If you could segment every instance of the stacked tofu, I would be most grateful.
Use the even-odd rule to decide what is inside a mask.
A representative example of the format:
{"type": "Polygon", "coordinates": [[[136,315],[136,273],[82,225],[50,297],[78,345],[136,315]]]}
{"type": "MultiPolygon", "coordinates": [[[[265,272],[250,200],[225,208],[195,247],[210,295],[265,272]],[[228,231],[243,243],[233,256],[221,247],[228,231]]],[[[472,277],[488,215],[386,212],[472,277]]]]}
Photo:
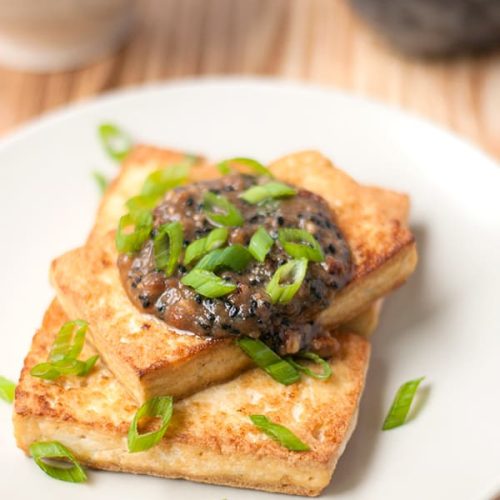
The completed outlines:
{"type": "MultiPolygon", "coordinates": [[[[122,286],[116,262],[118,256],[113,239],[119,218],[126,212],[125,201],[137,194],[148,174],[180,161],[184,154],[140,145],[127,156],[119,174],[107,190],[98,211],[95,225],[84,246],[69,252],[53,261],[50,274],[56,297],[48,309],[27,356],[16,394],[14,419],[17,444],[27,452],[34,441],[59,440],[82,463],[98,469],[114,470],[303,495],[316,496],[328,485],[337,462],[353,430],[368,366],[370,349],[369,336],[376,325],[382,297],[405,281],[417,264],[415,240],[407,226],[409,202],[405,195],[359,184],[317,152],[304,152],[284,157],[269,166],[276,179],[305,188],[323,197],[335,213],[336,221],[350,247],[354,265],[353,278],[317,320],[334,333],[340,345],[339,354],[329,361],[334,375],[325,381],[306,377],[289,386],[280,385],[252,363],[231,338],[215,339],[180,333],[166,323],[135,308],[122,286]],[[31,367],[46,360],[58,330],[69,319],[84,319],[90,324],[82,359],[99,353],[99,361],[87,377],[68,376],[49,381],[30,376],[31,367]],[[141,453],[128,453],[126,435],[137,408],[152,397],[165,395],[174,396],[174,413],[168,430],[158,445],[141,453]],[[263,414],[285,426],[311,447],[309,452],[287,450],[258,430],[248,418],[251,414],[263,414]]],[[[216,178],[221,174],[214,166],[200,159],[190,172],[190,182],[216,178]]]]}

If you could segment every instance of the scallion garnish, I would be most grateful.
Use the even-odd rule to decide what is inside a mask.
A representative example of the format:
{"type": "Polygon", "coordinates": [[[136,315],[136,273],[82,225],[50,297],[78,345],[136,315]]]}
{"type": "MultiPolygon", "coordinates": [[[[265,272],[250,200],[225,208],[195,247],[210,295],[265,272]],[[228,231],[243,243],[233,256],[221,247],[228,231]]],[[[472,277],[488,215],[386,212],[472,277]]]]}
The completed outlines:
{"type": "Polygon", "coordinates": [[[203,203],[204,205],[204,211],[209,221],[213,224],[219,226],[231,227],[232,226],[242,226],[244,219],[240,212],[226,197],[218,195],[209,191],[205,194],[203,203]]]}
{"type": "Polygon", "coordinates": [[[29,448],[29,451],[37,465],[48,475],[56,479],[68,482],[76,483],[85,482],[87,478],[85,471],[77,461],[71,452],[63,445],[55,440],[48,442],[33,442],[29,448]],[[50,464],[44,460],[51,460],[50,464]]]}
{"type": "Polygon", "coordinates": [[[186,162],[177,165],[173,165],[163,169],[152,172],[146,179],[142,188],[141,194],[148,197],[161,197],[168,191],[185,183],[188,178],[190,169],[190,163],[186,162]]]}
{"type": "Polygon", "coordinates": [[[162,396],[152,398],[142,405],[137,411],[130,426],[128,434],[128,450],[132,453],[148,450],[158,444],[163,437],[169,425],[173,411],[173,398],[170,396],[162,396]],[[150,418],[157,417],[161,418],[161,423],[159,428],[155,431],[139,434],[138,426],[140,419],[145,417],[150,418]]]}
{"type": "Polygon", "coordinates": [[[310,261],[317,262],[322,262],[324,259],[324,253],[319,243],[312,234],[304,230],[296,228],[285,228],[278,231],[278,238],[285,251],[291,256],[297,258],[305,258],[310,261]]]}
{"type": "Polygon", "coordinates": [[[287,428],[279,424],[274,423],[265,416],[263,415],[252,415],[249,417],[253,424],[270,437],[286,448],[292,451],[309,451],[310,447],[302,441],[291,431],[287,428]]]}
{"type": "Polygon", "coordinates": [[[197,293],[208,298],[217,298],[228,294],[232,292],[236,289],[236,285],[226,281],[213,273],[214,272],[196,268],[192,270],[181,279],[181,283],[196,290],[197,293]]]}
{"type": "Polygon", "coordinates": [[[266,291],[269,295],[273,304],[286,304],[291,301],[300,288],[305,277],[307,270],[308,261],[304,258],[292,260],[281,266],[276,270],[271,280],[266,287],[266,291]]]}
{"type": "Polygon", "coordinates": [[[382,430],[388,430],[403,425],[405,422],[413,400],[416,392],[420,384],[425,377],[420,377],[420,378],[409,381],[400,386],[396,394],[390,409],[384,421],[382,430]]]}
{"type": "Polygon", "coordinates": [[[230,174],[232,172],[236,170],[237,171],[234,167],[238,165],[239,166],[247,167],[247,169],[251,175],[262,175],[270,177],[273,177],[271,173],[268,168],[261,163],[254,159],[241,157],[236,157],[220,162],[217,166],[218,170],[224,175],[230,174]]]}
{"type": "Polygon", "coordinates": [[[267,200],[293,196],[297,194],[297,190],[283,183],[273,181],[268,183],[251,187],[239,195],[239,197],[251,204],[258,204],[267,200]]]}
{"type": "Polygon", "coordinates": [[[203,257],[198,263],[195,268],[210,271],[214,271],[223,267],[232,269],[233,271],[240,272],[244,270],[252,259],[252,255],[247,248],[239,244],[235,244],[223,249],[217,249],[212,251],[203,257]]]}
{"type": "Polygon", "coordinates": [[[106,191],[109,181],[102,173],[98,171],[95,171],[91,173],[102,195],[106,191]]]}
{"type": "Polygon", "coordinates": [[[155,261],[157,268],[165,273],[167,277],[173,273],[177,265],[182,250],[184,237],[183,227],[181,223],[177,221],[166,224],[159,227],[153,241],[155,261]]]}
{"type": "Polygon", "coordinates": [[[196,240],[189,244],[186,250],[183,263],[187,265],[198,259],[207,253],[220,247],[225,244],[229,233],[226,228],[214,228],[206,237],[196,240]]]}
{"type": "Polygon", "coordinates": [[[157,204],[159,200],[158,196],[137,195],[127,200],[125,205],[130,212],[145,211],[149,211],[153,209],[157,204]]]}
{"type": "Polygon", "coordinates": [[[260,340],[247,337],[242,337],[236,340],[237,345],[253,360],[256,365],[265,371],[274,379],[280,383],[285,385],[289,385],[297,382],[300,378],[300,374],[290,363],[283,359],[265,344],[260,340]]]}
{"type": "Polygon", "coordinates": [[[148,211],[141,210],[121,216],[116,234],[116,246],[119,252],[124,253],[134,253],[140,250],[143,244],[149,236],[153,226],[153,219],[152,214],[148,211]]]}
{"type": "Polygon", "coordinates": [[[319,373],[297,362],[297,360],[287,356],[286,360],[293,366],[298,370],[313,378],[320,380],[325,380],[331,377],[332,371],[330,364],[325,360],[316,354],[311,352],[305,352],[297,355],[297,357],[308,359],[320,365],[323,370],[319,373]]]}
{"type": "Polygon", "coordinates": [[[115,125],[110,123],[104,123],[99,126],[98,133],[104,148],[110,157],[116,161],[122,161],[130,151],[132,147],[132,142],[128,134],[125,133],[122,129],[115,125]]]}
{"type": "Polygon", "coordinates": [[[16,384],[8,379],[0,375],[0,398],[9,403],[12,403],[14,400],[16,384]]]}
{"type": "Polygon", "coordinates": [[[270,250],[274,242],[272,238],[263,227],[259,227],[252,237],[249,244],[248,249],[251,254],[257,261],[262,262],[264,261],[266,256],[270,250]]]}
{"type": "Polygon", "coordinates": [[[85,361],[81,361],[77,359],[83,348],[86,332],[88,328],[88,323],[82,320],[73,320],[65,323],[59,331],[56,337],[49,353],[48,361],[37,364],[31,369],[30,374],[35,377],[52,380],[64,375],[69,375],[86,376],[90,371],[98,360],[99,356],[95,355],[89,358],[85,361]]]}

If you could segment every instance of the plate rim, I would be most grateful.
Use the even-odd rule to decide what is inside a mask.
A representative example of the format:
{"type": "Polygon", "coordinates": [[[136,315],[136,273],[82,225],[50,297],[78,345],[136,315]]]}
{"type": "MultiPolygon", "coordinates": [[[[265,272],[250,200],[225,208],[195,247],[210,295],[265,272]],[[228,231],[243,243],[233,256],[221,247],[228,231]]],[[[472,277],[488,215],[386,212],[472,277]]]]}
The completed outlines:
{"type": "Polygon", "coordinates": [[[480,164],[474,166],[475,172],[482,170],[489,175],[496,171],[500,182],[500,160],[498,160],[469,138],[461,135],[430,119],[411,110],[406,110],[398,105],[329,85],[289,78],[277,77],[239,76],[203,76],[153,81],[122,88],[114,89],[73,102],[42,113],[15,126],[0,138],[0,155],[10,147],[45,128],[76,116],[83,112],[95,110],[104,105],[117,101],[131,99],[147,93],[159,93],[187,89],[218,87],[222,88],[233,87],[245,87],[269,91],[287,90],[305,94],[310,93],[320,95],[327,98],[333,95],[347,102],[368,107],[379,113],[391,116],[391,119],[401,120],[439,135],[454,147],[465,148],[469,154],[473,154],[481,158],[480,164]]]}

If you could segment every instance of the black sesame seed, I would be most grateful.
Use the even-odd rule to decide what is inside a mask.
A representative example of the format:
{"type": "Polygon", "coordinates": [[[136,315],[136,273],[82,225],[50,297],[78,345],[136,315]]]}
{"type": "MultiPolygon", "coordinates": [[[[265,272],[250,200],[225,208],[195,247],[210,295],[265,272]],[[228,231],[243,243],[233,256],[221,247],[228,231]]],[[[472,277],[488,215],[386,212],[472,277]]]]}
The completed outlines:
{"type": "Polygon", "coordinates": [[[143,308],[147,308],[151,305],[151,301],[149,296],[144,294],[139,294],[138,298],[140,301],[143,308]]]}
{"type": "Polygon", "coordinates": [[[186,268],[185,266],[181,265],[178,266],[179,272],[184,273],[185,273],[187,269],[186,268]]]}
{"type": "Polygon", "coordinates": [[[239,308],[237,306],[233,305],[229,310],[229,314],[230,318],[233,318],[237,316],[239,312],[239,308]]]}
{"type": "Polygon", "coordinates": [[[189,197],[186,201],[186,205],[189,207],[193,206],[194,202],[194,199],[191,197],[189,197]]]}
{"type": "Polygon", "coordinates": [[[329,244],[327,248],[327,249],[330,253],[334,254],[336,253],[336,249],[334,245],[333,244],[329,244]]]}
{"type": "Polygon", "coordinates": [[[283,217],[278,215],[277,220],[279,226],[283,226],[283,225],[285,221],[283,217]]]}

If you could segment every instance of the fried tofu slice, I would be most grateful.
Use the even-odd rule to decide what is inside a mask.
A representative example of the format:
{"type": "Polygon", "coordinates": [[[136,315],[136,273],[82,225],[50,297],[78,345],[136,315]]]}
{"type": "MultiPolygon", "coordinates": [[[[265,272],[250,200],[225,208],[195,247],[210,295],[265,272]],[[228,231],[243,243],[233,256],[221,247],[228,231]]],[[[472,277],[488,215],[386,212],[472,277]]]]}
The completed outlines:
{"type": "MultiPolygon", "coordinates": [[[[180,334],[165,323],[136,309],[130,301],[121,283],[116,263],[118,257],[114,243],[114,230],[120,216],[125,213],[124,203],[139,192],[146,177],[159,168],[182,160],[182,154],[139,145],[128,157],[118,177],[109,188],[98,211],[96,224],[85,247],[68,253],[54,261],[51,268],[51,279],[62,307],[70,317],[87,319],[92,327],[92,342],[115,375],[140,403],[155,395],[167,394],[183,397],[212,384],[228,380],[252,365],[230,339],[212,339],[180,334]]],[[[361,320],[371,314],[369,308],[373,302],[406,279],[416,264],[415,240],[406,225],[409,204],[407,196],[382,189],[361,186],[318,153],[306,152],[290,156],[273,164],[271,168],[278,178],[306,188],[323,196],[331,206],[352,250],[355,264],[354,279],[335,299],[331,307],[321,317],[325,324],[337,327],[361,315],[361,320]]],[[[191,171],[191,182],[215,178],[220,175],[215,167],[200,160],[191,171]]],[[[352,329],[361,333],[374,324],[355,321],[352,329]]]]}
{"type": "Polygon", "coordinates": [[[332,209],[337,219],[337,223],[350,247],[353,259],[354,273],[351,282],[336,295],[329,308],[320,315],[319,322],[329,326],[337,326],[353,318],[364,310],[371,303],[405,282],[415,269],[417,262],[417,251],[414,237],[406,225],[408,214],[405,210],[405,201],[398,199],[401,195],[361,185],[341,170],[333,167],[330,161],[319,153],[313,150],[284,157],[271,165],[271,170],[276,177],[283,181],[298,185],[323,197],[332,209]]]}
{"type": "MultiPolygon", "coordinates": [[[[305,377],[298,383],[288,386],[280,385],[259,369],[249,370],[230,382],[209,388],[183,400],[175,402],[171,424],[160,444],[146,452],[132,453],[127,452],[127,431],[138,406],[100,360],[88,377],[82,378],[74,376],[48,381],[32,377],[29,372],[34,365],[45,360],[56,333],[67,317],[55,300],[46,313],[41,329],[36,333],[17,386],[13,420],[18,446],[27,453],[31,444],[36,441],[55,440],[69,448],[80,462],[94,468],[174,478],[182,478],[194,481],[308,496],[318,495],[329,483],[337,462],[355,426],[358,407],[364,384],[370,351],[369,342],[358,335],[345,333],[339,335],[340,355],[330,361],[334,375],[325,382],[305,377]],[[282,447],[253,426],[249,419],[251,414],[264,414],[273,421],[284,425],[312,448],[310,452],[294,452],[282,447]]],[[[96,353],[87,342],[82,354],[82,359],[96,353]]]]}

